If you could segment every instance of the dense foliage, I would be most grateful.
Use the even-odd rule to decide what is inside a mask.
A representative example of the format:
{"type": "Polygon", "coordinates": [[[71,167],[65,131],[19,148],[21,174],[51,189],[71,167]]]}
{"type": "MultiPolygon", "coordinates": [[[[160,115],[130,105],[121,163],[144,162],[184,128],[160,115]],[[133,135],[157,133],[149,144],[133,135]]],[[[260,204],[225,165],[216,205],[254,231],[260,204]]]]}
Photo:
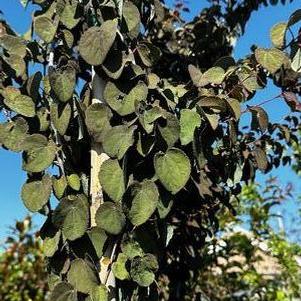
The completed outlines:
{"type": "Polygon", "coordinates": [[[300,39],[296,27],[301,19],[301,10],[296,11],[287,22],[275,25],[271,30],[272,49],[255,47],[249,56],[238,61],[230,57],[234,40],[243,30],[251,12],[267,1],[260,1],[215,1],[190,23],[184,24],[178,11],[170,11],[158,0],[113,1],[33,0],[40,7],[35,11],[30,31],[22,37],[17,36],[5,21],[0,22],[1,67],[0,86],[2,110],[8,120],[0,125],[0,143],[9,150],[22,153],[24,170],[28,173],[28,179],[22,188],[21,194],[24,204],[30,211],[45,214],[46,221],[40,232],[44,245],[51,282],[56,284],[49,300],[101,300],[117,298],[121,300],[155,300],[164,298],[156,280],[164,276],[168,280],[169,300],[182,300],[189,286],[182,285],[196,278],[201,257],[199,251],[204,246],[206,237],[218,228],[220,210],[226,208],[235,215],[232,200],[241,192],[241,184],[254,179],[257,171],[267,172],[292,158],[283,150],[297,139],[299,116],[295,113],[283,119],[282,123],[270,124],[267,112],[261,106],[272,100],[266,100],[255,106],[248,106],[247,102],[271,80],[280,90],[273,100],[286,102],[294,113],[300,111],[300,39]],[[240,129],[238,125],[242,114],[252,115],[251,125],[240,129]],[[50,201],[52,192],[58,201],[50,201]]]}
{"type": "Polygon", "coordinates": [[[7,301],[45,301],[48,291],[46,267],[43,253],[41,241],[35,233],[32,224],[31,217],[27,217],[22,221],[18,221],[11,229],[11,233],[7,238],[4,245],[1,245],[0,258],[0,300],[7,301]]]}

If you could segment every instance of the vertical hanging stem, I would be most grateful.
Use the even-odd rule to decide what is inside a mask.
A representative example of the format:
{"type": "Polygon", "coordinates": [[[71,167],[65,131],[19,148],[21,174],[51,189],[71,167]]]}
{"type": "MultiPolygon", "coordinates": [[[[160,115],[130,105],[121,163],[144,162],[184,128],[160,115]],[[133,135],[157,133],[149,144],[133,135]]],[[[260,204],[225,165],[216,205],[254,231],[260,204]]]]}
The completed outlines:
{"type": "MultiPolygon", "coordinates": [[[[91,222],[91,226],[96,226],[95,217],[96,212],[99,207],[103,202],[103,196],[102,189],[101,185],[99,181],[99,171],[101,166],[103,162],[109,158],[103,151],[101,143],[96,142],[92,140],[91,147],[91,164],[90,185],[91,205],[90,210],[91,222]]],[[[102,284],[106,285],[110,289],[111,293],[110,301],[116,301],[115,292],[116,282],[113,274],[110,269],[111,257],[113,251],[114,253],[114,243],[113,245],[109,245],[104,255],[100,261],[100,271],[99,276],[102,284]]],[[[92,90],[93,96],[92,103],[104,103],[103,96],[105,81],[101,78],[95,73],[94,68],[92,68],[92,90]]]]}

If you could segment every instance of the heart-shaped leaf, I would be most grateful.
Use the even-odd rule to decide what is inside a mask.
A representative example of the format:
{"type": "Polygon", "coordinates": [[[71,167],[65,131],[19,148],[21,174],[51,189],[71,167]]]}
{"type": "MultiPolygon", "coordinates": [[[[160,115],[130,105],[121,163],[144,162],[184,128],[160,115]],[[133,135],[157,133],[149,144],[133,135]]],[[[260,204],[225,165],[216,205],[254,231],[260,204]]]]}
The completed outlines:
{"type": "Polygon", "coordinates": [[[61,176],[60,178],[53,177],[52,181],[53,189],[55,196],[59,199],[61,199],[62,198],[67,187],[67,180],[65,176],[61,176]]]}
{"type": "Polygon", "coordinates": [[[95,26],[88,29],[81,37],[79,44],[79,51],[84,60],[89,64],[96,66],[102,64],[104,61],[115,40],[117,29],[117,19],[111,20],[106,21],[99,27],[95,26]]]}
{"type": "Polygon", "coordinates": [[[59,282],[54,288],[51,292],[51,293],[49,297],[49,301],[77,301],[77,293],[72,285],[66,282],[59,282]]]}
{"type": "Polygon", "coordinates": [[[32,98],[26,95],[22,95],[19,90],[13,87],[6,87],[2,92],[3,98],[4,96],[4,101],[5,105],[11,109],[13,111],[26,117],[31,117],[35,116],[35,104],[32,99],[32,98]]]}
{"type": "Polygon", "coordinates": [[[65,5],[63,10],[60,15],[60,22],[66,26],[67,28],[71,30],[72,29],[77,25],[80,20],[80,19],[75,17],[77,8],[78,1],[74,0],[70,1],[65,1],[65,5]]]}
{"type": "Polygon", "coordinates": [[[258,62],[260,64],[272,74],[279,70],[284,63],[286,59],[287,59],[285,54],[280,50],[275,48],[269,49],[268,49],[259,48],[255,50],[255,55],[256,59],[258,62]]]}
{"type": "Polygon", "coordinates": [[[49,73],[49,79],[51,87],[58,99],[63,102],[66,102],[72,98],[75,87],[76,81],[76,74],[75,69],[69,66],[65,67],[57,70],[56,71],[52,70],[49,73]]]}
{"type": "Polygon", "coordinates": [[[88,227],[89,219],[89,210],[88,201],[85,196],[80,194],[75,196],[69,196],[62,199],[57,207],[54,212],[53,218],[53,222],[57,227],[61,229],[64,236],[68,239],[72,241],[77,239],[83,236],[86,231],[88,227]]]}
{"type": "Polygon", "coordinates": [[[131,222],[134,226],[138,226],[144,223],[149,219],[156,209],[158,204],[159,194],[157,187],[151,180],[145,180],[141,183],[136,183],[132,185],[129,189],[130,189],[131,198],[130,203],[131,203],[130,208],[128,213],[128,217],[131,222]]]}
{"type": "Polygon", "coordinates": [[[156,174],[165,188],[172,193],[175,194],[185,186],[190,176],[191,170],[190,160],[189,159],[184,152],[180,150],[175,148],[170,148],[165,154],[161,153],[156,153],[154,160],[154,165],[156,174]]]}
{"type": "Polygon", "coordinates": [[[106,153],[111,157],[117,157],[119,160],[123,158],[124,155],[130,146],[132,146],[134,142],[134,138],[133,135],[135,130],[135,126],[129,127],[128,127],[124,125],[119,125],[121,126],[117,126],[113,127],[107,131],[106,132],[103,139],[103,146],[105,153],[106,153]]]}
{"type": "Polygon", "coordinates": [[[112,113],[110,109],[104,104],[98,103],[94,103],[89,106],[86,111],[86,116],[85,120],[89,133],[94,137],[95,141],[100,142],[101,142],[101,138],[103,134],[103,131],[108,129],[111,127],[110,124],[110,120],[112,116],[112,113]]]}
{"type": "Polygon", "coordinates": [[[127,94],[119,90],[117,86],[113,82],[108,82],[105,88],[104,94],[104,98],[111,108],[119,114],[119,115],[124,116],[133,113],[141,102],[146,100],[148,92],[147,86],[142,82],[140,82],[127,94]]]}
{"type": "Polygon", "coordinates": [[[57,30],[58,22],[57,20],[54,21],[49,18],[46,16],[39,16],[34,19],[34,28],[37,35],[43,40],[47,43],[51,43],[54,38],[55,35],[57,30]]]}
{"type": "Polygon", "coordinates": [[[139,285],[143,287],[147,287],[151,285],[154,281],[155,280],[155,276],[154,272],[156,272],[158,268],[158,264],[156,259],[154,255],[150,254],[147,254],[143,257],[137,257],[132,260],[130,270],[130,274],[132,279],[139,285]]]}
{"type": "Polygon", "coordinates": [[[41,172],[50,166],[54,160],[56,155],[57,149],[56,145],[55,145],[51,142],[46,146],[35,148],[27,152],[23,162],[23,169],[28,172],[41,172]]]}
{"type": "Polygon", "coordinates": [[[113,201],[120,201],[123,195],[125,190],[124,177],[123,171],[120,167],[118,160],[115,160],[107,159],[101,166],[99,174],[99,179],[103,189],[113,201]]]}
{"type": "Polygon", "coordinates": [[[46,205],[50,197],[51,193],[52,184],[51,179],[48,175],[45,175],[41,181],[37,180],[36,181],[28,182],[23,185],[21,193],[21,197],[23,201],[26,208],[32,212],[36,212],[42,209],[44,205],[46,205]]]}
{"type": "Polygon", "coordinates": [[[94,270],[82,259],[74,259],[76,260],[72,261],[70,269],[67,275],[68,282],[78,291],[87,294],[91,293],[99,284],[99,281],[94,270]]]}
{"type": "Polygon", "coordinates": [[[98,210],[97,211],[95,219],[98,226],[103,229],[110,234],[116,235],[120,233],[125,225],[126,220],[121,208],[118,204],[111,202],[106,202],[102,204],[101,204],[98,210]]]}

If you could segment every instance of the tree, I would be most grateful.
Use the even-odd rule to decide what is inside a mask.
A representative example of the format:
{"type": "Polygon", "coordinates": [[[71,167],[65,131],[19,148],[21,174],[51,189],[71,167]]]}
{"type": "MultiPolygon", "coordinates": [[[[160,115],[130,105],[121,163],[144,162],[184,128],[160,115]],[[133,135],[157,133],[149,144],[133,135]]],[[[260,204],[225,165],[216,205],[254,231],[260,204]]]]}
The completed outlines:
{"type": "MultiPolygon", "coordinates": [[[[291,184],[281,188],[278,180],[274,178],[269,178],[263,187],[255,184],[244,186],[239,198],[239,211],[237,216],[220,212],[220,228],[213,238],[200,251],[201,260],[198,267],[199,271],[196,279],[187,283],[187,294],[183,300],[253,300],[275,301],[294,300],[300,300],[301,254],[301,249],[299,244],[292,242],[290,237],[286,234],[280,223],[280,228],[271,225],[281,217],[278,212],[280,204],[283,208],[288,201],[297,202],[291,184]]],[[[162,287],[164,287],[164,279],[162,279],[162,287]]],[[[168,296],[168,291],[163,292],[168,296]]]]}
{"type": "Polygon", "coordinates": [[[1,21],[1,105],[7,121],[0,126],[0,143],[9,150],[22,153],[23,161],[22,167],[28,174],[28,179],[22,188],[21,196],[25,205],[30,211],[43,213],[47,219],[40,232],[49,262],[48,267],[51,281],[56,283],[49,300],[143,300],[163,298],[155,280],[162,276],[169,280],[169,300],[182,300],[187,288],[183,284],[197,275],[197,264],[200,260],[199,251],[204,245],[206,236],[212,234],[218,226],[218,212],[225,207],[235,214],[231,199],[240,193],[242,181],[248,182],[254,178],[258,170],[266,172],[291,159],[283,150],[297,140],[298,116],[296,112],[278,124],[269,124],[268,113],[261,107],[272,99],[255,106],[244,105],[270,78],[281,91],[273,100],[286,100],[292,111],[300,112],[299,34],[295,35],[295,26],[301,19],[300,11],[295,12],[286,23],[277,24],[270,32],[274,47],[270,49],[254,47],[250,56],[236,62],[231,56],[232,41],[242,32],[251,12],[267,1],[222,1],[212,1],[212,5],[187,25],[181,19],[180,12],[167,9],[159,0],[113,1],[33,0],[39,7],[34,14],[31,30],[22,37],[17,36],[5,21],[1,21]],[[252,114],[251,128],[238,128],[241,114],[252,114]],[[52,191],[59,202],[49,201],[52,191]]]}
{"type": "Polygon", "coordinates": [[[5,249],[0,255],[0,279],[1,283],[0,290],[0,299],[4,301],[45,301],[48,291],[46,267],[43,254],[41,241],[38,236],[33,230],[31,218],[28,216],[22,221],[18,221],[11,229],[11,233],[9,237],[7,237],[5,244],[0,247],[5,249]]]}

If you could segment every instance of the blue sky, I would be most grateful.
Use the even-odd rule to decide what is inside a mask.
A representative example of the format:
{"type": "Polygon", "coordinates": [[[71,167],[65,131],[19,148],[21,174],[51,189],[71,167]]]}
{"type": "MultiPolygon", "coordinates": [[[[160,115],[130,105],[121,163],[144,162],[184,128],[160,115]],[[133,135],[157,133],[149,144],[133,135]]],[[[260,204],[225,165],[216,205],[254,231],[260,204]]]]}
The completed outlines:
{"type": "MultiPolygon", "coordinates": [[[[26,174],[21,169],[21,155],[0,149],[0,185],[1,189],[0,200],[0,243],[7,234],[7,228],[17,219],[23,218],[27,212],[20,199],[20,189],[26,178],[26,174]]],[[[294,2],[281,7],[282,5],[265,7],[254,13],[246,27],[246,33],[238,40],[236,48],[233,55],[237,59],[246,55],[250,52],[251,45],[256,44],[262,47],[267,47],[271,46],[269,38],[269,29],[276,23],[282,21],[286,21],[295,10],[300,8],[300,0],[295,0],[294,2]]],[[[34,7],[30,5],[25,11],[18,0],[0,0],[0,9],[3,13],[5,18],[15,31],[22,33],[26,32],[29,28],[32,12],[34,7]]],[[[274,175],[278,175],[283,184],[289,181],[293,183],[297,196],[301,191],[301,186],[298,177],[288,168],[282,168],[273,172],[274,175]]],[[[288,111],[287,107],[281,101],[277,100],[268,104],[266,108],[270,115],[272,121],[279,121],[288,111]]],[[[269,84],[269,87],[255,96],[254,103],[268,99],[278,94],[278,89],[269,84]]],[[[189,6],[192,12],[184,17],[188,19],[197,14],[201,7],[205,7],[208,1],[202,0],[191,0],[189,6]]],[[[287,207],[287,215],[293,214],[295,208],[293,204],[287,207]]],[[[35,219],[37,224],[41,223],[43,219],[36,214],[35,219]]],[[[259,181],[263,181],[264,175],[259,175],[259,181]]],[[[173,3],[173,0],[167,0],[168,4],[173,3]]]]}

